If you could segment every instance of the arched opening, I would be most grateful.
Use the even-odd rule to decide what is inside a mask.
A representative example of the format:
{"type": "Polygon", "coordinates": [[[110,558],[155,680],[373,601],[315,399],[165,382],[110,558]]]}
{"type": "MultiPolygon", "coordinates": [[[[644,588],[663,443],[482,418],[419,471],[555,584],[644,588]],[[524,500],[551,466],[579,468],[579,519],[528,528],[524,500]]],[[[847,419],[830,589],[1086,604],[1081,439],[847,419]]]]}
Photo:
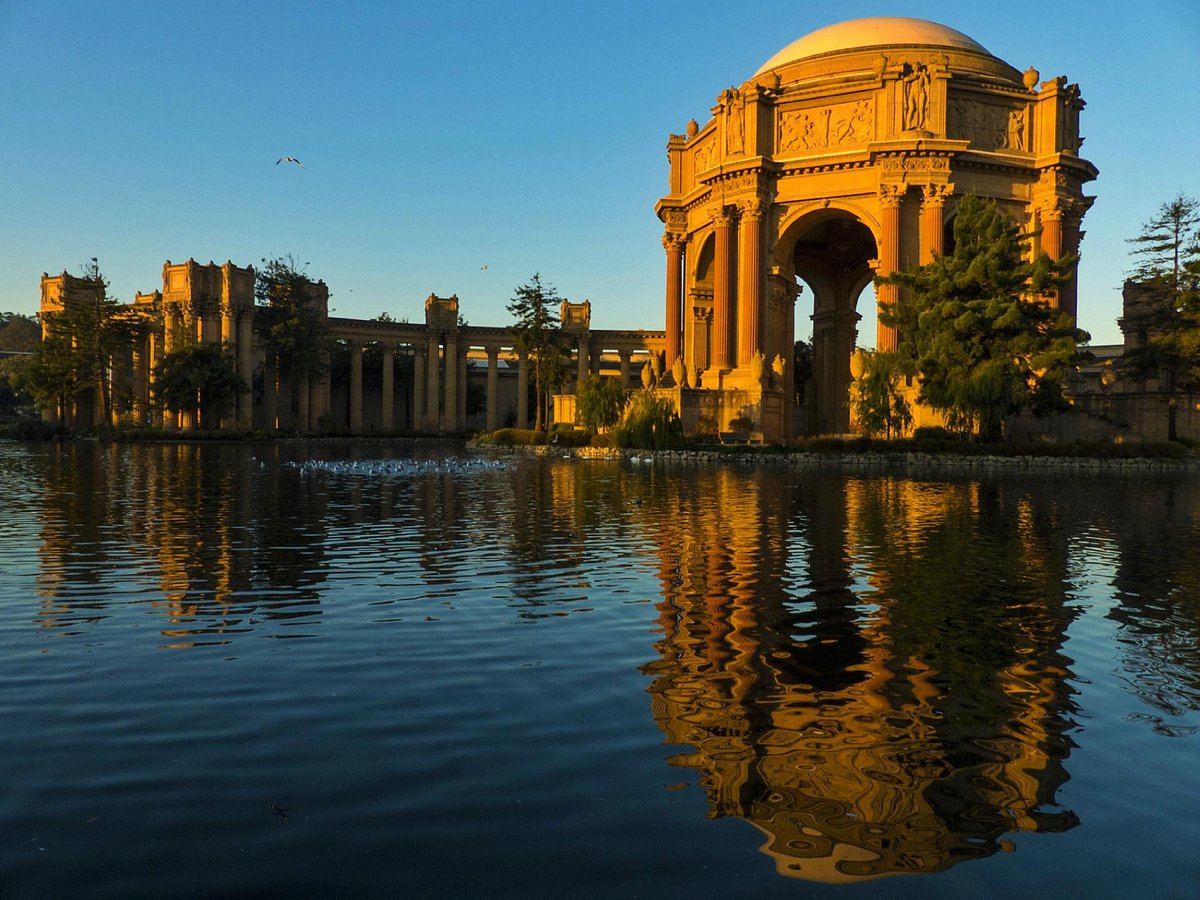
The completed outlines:
{"type": "Polygon", "coordinates": [[[875,306],[872,263],[878,256],[876,241],[870,229],[850,213],[828,209],[803,220],[789,230],[796,237],[786,260],[805,288],[796,304],[796,337],[811,344],[810,376],[798,391],[794,423],[798,434],[840,434],[849,431],[849,412],[846,406],[850,377],[850,357],[856,346],[875,346],[875,306]]]}

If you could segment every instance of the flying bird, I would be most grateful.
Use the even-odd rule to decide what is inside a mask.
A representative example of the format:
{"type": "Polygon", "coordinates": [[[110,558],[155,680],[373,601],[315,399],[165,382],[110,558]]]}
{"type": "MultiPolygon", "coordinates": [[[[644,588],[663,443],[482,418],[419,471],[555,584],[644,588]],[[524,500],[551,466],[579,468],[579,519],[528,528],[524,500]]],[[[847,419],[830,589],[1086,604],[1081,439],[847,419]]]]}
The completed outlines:
{"type": "Polygon", "coordinates": [[[299,160],[292,156],[285,156],[276,161],[276,166],[283,162],[294,163],[302,169],[304,169],[303,164],[299,160]]]}
{"type": "Polygon", "coordinates": [[[482,270],[486,270],[488,269],[488,265],[484,264],[486,265],[481,266],[481,272],[482,270]]]}

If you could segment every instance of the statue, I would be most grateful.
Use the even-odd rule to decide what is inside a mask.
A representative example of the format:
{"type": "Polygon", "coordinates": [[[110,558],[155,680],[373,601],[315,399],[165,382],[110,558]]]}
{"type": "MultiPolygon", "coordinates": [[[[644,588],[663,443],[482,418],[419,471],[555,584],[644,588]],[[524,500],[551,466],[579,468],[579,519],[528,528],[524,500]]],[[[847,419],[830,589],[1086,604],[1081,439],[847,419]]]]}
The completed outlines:
{"type": "Polygon", "coordinates": [[[649,363],[642,365],[641,376],[642,387],[648,390],[653,386],[655,379],[649,363]]]}
{"type": "Polygon", "coordinates": [[[929,70],[925,65],[919,64],[904,78],[904,102],[903,131],[925,130],[928,108],[930,80],[929,70]]]}

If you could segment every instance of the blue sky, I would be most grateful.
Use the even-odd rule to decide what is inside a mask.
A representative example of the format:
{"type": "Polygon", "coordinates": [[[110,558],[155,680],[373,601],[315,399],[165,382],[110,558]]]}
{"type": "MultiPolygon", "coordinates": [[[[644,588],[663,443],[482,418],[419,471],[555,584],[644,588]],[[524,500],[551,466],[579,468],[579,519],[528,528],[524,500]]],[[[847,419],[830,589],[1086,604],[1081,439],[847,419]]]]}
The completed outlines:
{"type": "Polygon", "coordinates": [[[1097,343],[1117,342],[1121,278],[1130,267],[1125,239],[1178,191],[1200,196],[1200,4],[1194,0],[1066,5],[844,2],[838,5],[742,2],[475,3],[176,2],[0,0],[0,84],[4,85],[0,238],[0,310],[35,313],[41,272],[76,271],[94,255],[120,298],[159,288],[164,259],[258,264],[261,258],[291,253],[329,284],[336,315],[421,319],[426,295],[458,293],[465,318],[473,324],[505,324],[512,290],[536,271],[572,300],[591,299],[595,328],[662,328],[664,259],[653,203],[667,190],[666,138],[694,117],[703,124],[718,92],[743,81],[786,43],[834,21],[878,14],[928,18],[964,32],[1019,69],[1036,66],[1044,79],[1064,73],[1082,88],[1084,153],[1102,172],[1086,191],[1099,197],[1085,221],[1079,319],[1097,343]],[[274,164],[288,153],[306,168],[274,164]]]}

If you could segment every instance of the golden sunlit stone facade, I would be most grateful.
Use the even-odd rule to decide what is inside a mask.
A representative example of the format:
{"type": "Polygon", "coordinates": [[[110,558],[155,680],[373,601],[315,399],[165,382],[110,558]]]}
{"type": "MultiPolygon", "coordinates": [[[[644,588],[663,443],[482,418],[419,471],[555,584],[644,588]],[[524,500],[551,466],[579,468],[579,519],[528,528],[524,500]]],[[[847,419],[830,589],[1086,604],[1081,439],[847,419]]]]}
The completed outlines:
{"type": "MultiPolygon", "coordinates": [[[[670,189],[655,207],[666,228],[666,372],[661,388],[674,389],[687,428],[702,415],[713,416],[724,429],[733,418],[745,418],[768,440],[809,433],[842,433],[850,429],[846,400],[858,324],[857,299],[873,278],[929,261],[947,248],[956,197],[969,193],[996,199],[1024,228],[1040,231],[1035,248],[1057,258],[1077,252],[1082,217],[1092,201],[1081,188],[1098,170],[1080,155],[1079,114],[1084,105],[1078,87],[1060,76],[1046,80],[1033,68],[1020,72],[959,31],[921,19],[885,17],[844,22],[821,29],[785,47],[743,83],[721,91],[705,125],[690,121],[684,133],[669,137],[670,189]],[[813,292],[813,374],[809,403],[796,408],[793,370],[794,314],[801,278],[813,292]]],[[[1076,286],[1073,278],[1055,298],[1060,308],[1076,315],[1076,286]]],[[[895,349],[899,335],[881,323],[876,338],[877,349],[895,349]]],[[[894,300],[896,287],[880,286],[876,300],[882,305],[894,300]]]]}
{"type": "MultiPolygon", "coordinates": [[[[419,432],[432,434],[529,425],[530,366],[507,325],[474,326],[462,320],[459,297],[431,294],[424,300],[424,322],[411,322],[390,317],[368,320],[329,316],[329,289],[323,281],[306,281],[300,286],[304,302],[317,310],[331,343],[326,369],[311,378],[283,371],[268,349],[266,308],[254,304],[255,269],[227,262],[202,264],[190,259],[180,264],[167,261],[162,268],[162,290],[137,294],[133,302],[120,305],[116,315],[137,319],[128,344],[105,362],[110,421],[98,391],[84,392],[65,409],[43,409],[45,419],[83,427],[128,421],[137,425],[160,424],[168,428],[252,428],[270,431],[372,433],[419,432]],[[173,412],[155,408],[154,371],[165,355],[191,342],[222,345],[235,361],[237,371],[248,389],[240,393],[234,414],[218,422],[201,422],[195,411],[173,412]]],[[[563,301],[559,312],[572,361],[556,407],[556,422],[574,421],[574,387],[589,374],[617,378],[630,388],[652,383],[651,370],[661,374],[662,332],[592,329],[590,301],[563,301]]],[[[42,328],[70,302],[84,302],[89,282],[65,273],[41,278],[42,328]]]]}

